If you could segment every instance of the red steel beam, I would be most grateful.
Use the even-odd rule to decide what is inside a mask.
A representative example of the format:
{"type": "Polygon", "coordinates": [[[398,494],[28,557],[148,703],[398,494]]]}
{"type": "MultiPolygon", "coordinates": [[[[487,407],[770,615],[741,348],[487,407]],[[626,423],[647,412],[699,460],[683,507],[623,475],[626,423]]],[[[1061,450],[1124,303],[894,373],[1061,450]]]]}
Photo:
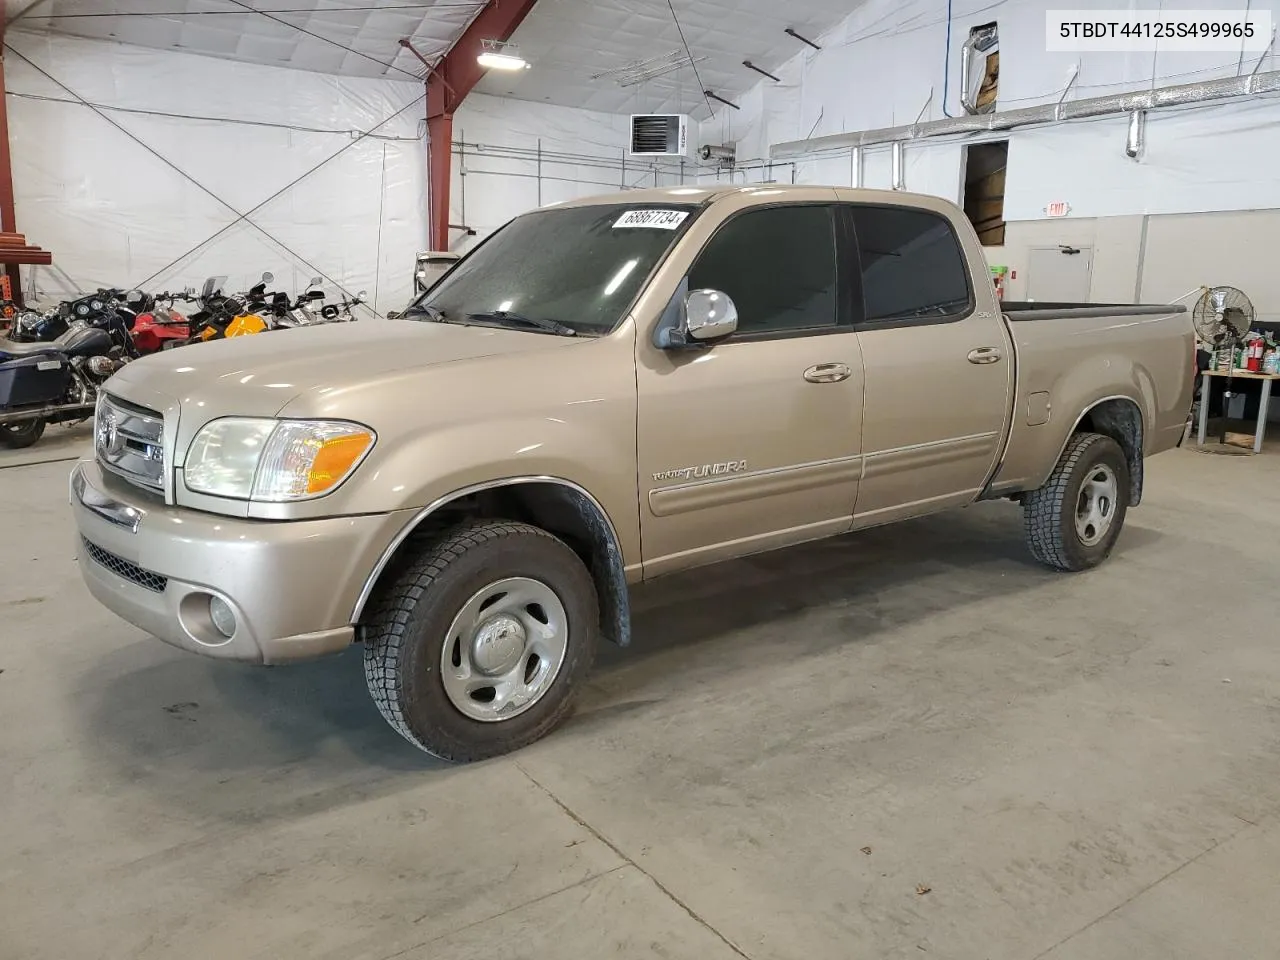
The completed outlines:
{"type": "Polygon", "coordinates": [[[451,154],[453,115],[467,95],[488,71],[476,61],[485,40],[507,42],[535,4],[536,0],[490,0],[486,7],[475,17],[459,39],[428,75],[426,87],[428,139],[429,238],[431,250],[442,251],[449,249],[449,203],[451,180],[451,154]]]}
{"type": "MultiPolygon", "coordinates": [[[[16,219],[7,109],[7,102],[4,73],[3,45],[5,29],[5,13],[0,9],[0,232],[16,233],[16,219]]],[[[9,263],[5,268],[10,281],[12,299],[18,304],[22,303],[19,266],[15,263],[9,263]]]]}

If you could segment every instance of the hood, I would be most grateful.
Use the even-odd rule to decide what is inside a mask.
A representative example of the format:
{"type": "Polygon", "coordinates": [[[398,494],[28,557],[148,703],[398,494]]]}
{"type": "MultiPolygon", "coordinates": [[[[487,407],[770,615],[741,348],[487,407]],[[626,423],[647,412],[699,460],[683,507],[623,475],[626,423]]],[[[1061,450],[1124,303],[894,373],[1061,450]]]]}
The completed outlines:
{"type": "Polygon", "coordinates": [[[355,322],[320,324],[186,346],[157,353],[129,363],[111,378],[109,389],[127,399],[166,398],[244,415],[275,415],[293,399],[308,391],[325,391],[364,384],[401,371],[516,352],[539,352],[582,342],[571,338],[522,331],[405,320],[363,319],[355,322]]]}

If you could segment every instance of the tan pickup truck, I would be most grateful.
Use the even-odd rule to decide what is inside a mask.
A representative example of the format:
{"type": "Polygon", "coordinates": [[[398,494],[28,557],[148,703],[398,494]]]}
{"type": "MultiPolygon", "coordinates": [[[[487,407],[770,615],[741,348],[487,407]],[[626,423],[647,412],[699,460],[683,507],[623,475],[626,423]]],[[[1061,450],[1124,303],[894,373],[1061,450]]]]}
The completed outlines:
{"type": "Polygon", "coordinates": [[[389,724],[424,751],[456,761],[489,757],[537,740],[567,715],[601,638],[629,642],[628,586],[675,571],[999,497],[1021,502],[1031,554],[1058,570],[1083,570],[1105,559],[1142,492],[1144,458],[1179,444],[1192,402],[1193,329],[1182,307],[998,303],[976,235],[954,204],[908,193],[772,186],[661,189],[581,200],[520,215],[469,252],[399,317],[292,330],[168,351],[128,365],[108,382],[95,415],[95,454],[77,463],[70,482],[82,574],[93,595],[127,621],[176,646],[208,656],[275,664],[336,652],[361,641],[369,690],[389,724]]]}

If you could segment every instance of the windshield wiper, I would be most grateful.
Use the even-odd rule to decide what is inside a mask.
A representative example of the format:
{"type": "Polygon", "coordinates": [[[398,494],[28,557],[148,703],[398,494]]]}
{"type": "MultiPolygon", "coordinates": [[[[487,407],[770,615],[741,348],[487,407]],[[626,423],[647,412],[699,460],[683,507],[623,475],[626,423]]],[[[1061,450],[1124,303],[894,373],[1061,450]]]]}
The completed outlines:
{"type": "Polygon", "coordinates": [[[444,312],[438,308],[427,304],[413,304],[400,314],[401,318],[410,318],[416,316],[423,316],[433,322],[450,322],[444,312]]]}
{"type": "Polygon", "coordinates": [[[526,326],[563,336],[577,336],[577,331],[567,325],[551,319],[535,318],[506,311],[493,311],[468,314],[468,319],[507,325],[526,326]]]}

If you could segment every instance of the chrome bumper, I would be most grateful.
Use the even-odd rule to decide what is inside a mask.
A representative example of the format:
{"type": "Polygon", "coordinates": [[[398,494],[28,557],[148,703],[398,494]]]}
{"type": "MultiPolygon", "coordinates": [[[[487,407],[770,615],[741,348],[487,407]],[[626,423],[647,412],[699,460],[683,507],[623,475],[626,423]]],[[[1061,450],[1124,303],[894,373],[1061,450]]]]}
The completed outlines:
{"type": "Polygon", "coordinates": [[[174,646],[210,657],[270,664],[307,659],[341,651],[355,639],[352,615],[365,580],[412,512],[287,522],[252,521],[166,506],[125,490],[126,484],[102,473],[94,460],[81,460],[72,471],[70,497],[78,533],[77,553],[81,575],[93,596],[120,617],[174,646]],[[233,634],[227,638],[214,625],[209,609],[210,597],[222,599],[236,616],[233,634]]]}

